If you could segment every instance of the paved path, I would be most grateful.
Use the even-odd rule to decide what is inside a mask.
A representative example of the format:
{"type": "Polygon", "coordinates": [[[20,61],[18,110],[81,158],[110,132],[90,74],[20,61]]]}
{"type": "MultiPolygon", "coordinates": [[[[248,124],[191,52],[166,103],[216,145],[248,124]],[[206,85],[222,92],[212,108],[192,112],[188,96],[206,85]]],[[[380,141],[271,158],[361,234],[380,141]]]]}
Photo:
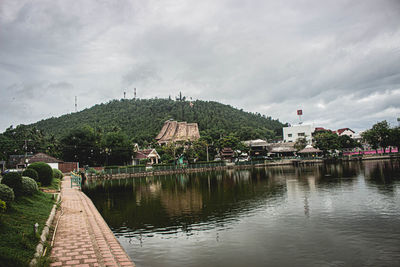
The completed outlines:
{"type": "Polygon", "coordinates": [[[89,198],[77,188],[70,189],[70,177],[67,176],[63,178],[61,193],[62,201],[61,206],[63,210],[63,214],[60,219],[51,256],[53,263],[49,266],[135,266],[129,257],[125,252],[89,198]]]}

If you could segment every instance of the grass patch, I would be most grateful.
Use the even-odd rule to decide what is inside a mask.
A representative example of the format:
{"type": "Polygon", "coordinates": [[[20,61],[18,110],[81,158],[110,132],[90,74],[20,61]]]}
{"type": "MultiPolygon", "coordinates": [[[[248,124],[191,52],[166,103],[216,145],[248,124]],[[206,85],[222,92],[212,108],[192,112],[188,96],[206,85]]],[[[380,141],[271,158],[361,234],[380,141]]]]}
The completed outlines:
{"type": "Polygon", "coordinates": [[[42,186],[39,188],[49,190],[55,189],[53,190],[58,190],[60,186],[60,179],[58,178],[54,178],[53,177],[52,182],[49,186],[42,186]]]}
{"type": "Polygon", "coordinates": [[[30,261],[33,257],[41,233],[52,208],[54,201],[51,194],[47,194],[42,192],[39,192],[30,197],[22,196],[17,199],[7,207],[7,211],[1,216],[0,223],[0,266],[28,266],[30,261]],[[39,223],[39,233],[35,235],[33,226],[36,222],[39,223]]]}

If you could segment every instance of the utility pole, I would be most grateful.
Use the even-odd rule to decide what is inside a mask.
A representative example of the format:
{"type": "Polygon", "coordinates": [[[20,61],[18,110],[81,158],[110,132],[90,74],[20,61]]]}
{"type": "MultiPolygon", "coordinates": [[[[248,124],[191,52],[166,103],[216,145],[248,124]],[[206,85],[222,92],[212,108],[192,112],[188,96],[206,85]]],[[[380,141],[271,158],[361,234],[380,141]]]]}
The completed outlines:
{"type": "Polygon", "coordinates": [[[28,163],[27,154],[28,147],[27,144],[28,146],[28,141],[32,141],[31,140],[25,139],[24,142],[25,155],[24,158],[25,164],[25,168],[26,168],[28,163]]]}
{"type": "Polygon", "coordinates": [[[207,162],[209,162],[209,155],[208,146],[209,146],[207,142],[206,146],[207,156],[207,162]]]}

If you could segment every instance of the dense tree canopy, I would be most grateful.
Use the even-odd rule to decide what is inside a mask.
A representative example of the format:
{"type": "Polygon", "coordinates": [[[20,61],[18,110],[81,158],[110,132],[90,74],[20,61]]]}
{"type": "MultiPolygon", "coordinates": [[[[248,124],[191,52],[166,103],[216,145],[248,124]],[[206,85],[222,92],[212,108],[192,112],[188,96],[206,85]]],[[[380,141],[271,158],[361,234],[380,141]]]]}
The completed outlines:
{"type": "MultiPolygon", "coordinates": [[[[43,152],[67,161],[78,161],[82,164],[97,165],[102,165],[107,162],[111,164],[123,164],[128,162],[132,155],[132,143],[138,143],[141,148],[150,147],[156,147],[155,137],[161,129],[165,121],[169,119],[198,123],[201,137],[199,141],[192,143],[186,152],[187,156],[201,160],[206,160],[207,147],[212,160],[217,150],[223,147],[230,147],[234,149],[241,149],[240,140],[256,139],[260,138],[270,140],[281,138],[283,124],[276,120],[257,113],[251,113],[236,109],[231,106],[209,101],[193,101],[191,106],[183,95],[179,101],[168,99],[131,100],[114,100],[104,104],[100,104],[76,113],[64,115],[60,117],[43,120],[31,125],[20,125],[15,128],[11,127],[0,135],[0,158],[4,160],[8,159],[9,155],[16,154],[43,152]]],[[[171,156],[167,148],[157,148],[166,160],[170,160],[171,156]]],[[[182,154],[183,150],[174,152],[182,154]]]]}
{"type": "Polygon", "coordinates": [[[95,158],[99,152],[99,141],[96,137],[94,130],[89,126],[84,127],[71,130],[68,134],[61,139],[62,158],[66,161],[78,161],[82,164],[87,164],[92,165],[96,162],[95,158]]]}
{"type": "Polygon", "coordinates": [[[331,151],[334,150],[339,149],[338,135],[332,132],[327,131],[319,133],[314,137],[315,141],[315,146],[321,150],[322,150],[324,154],[326,154],[331,151]]]}
{"type": "Polygon", "coordinates": [[[382,121],[373,125],[371,129],[367,130],[362,133],[362,137],[364,141],[370,145],[373,149],[378,150],[378,148],[383,148],[385,152],[386,147],[392,146],[399,147],[400,143],[400,131],[399,127],[391,128],[387,122],[388,121],[382,121]]]}
{"type": "Polygon", "coordinates": [[[148,100],[113,100],[106,104],[100,104],[76,113],[69,114],[56,118],[52,118],[40,121],[32,125],[45,132],[53,134],[59,138],[64,135],[66,126],[70,128],[78,128],[85,124],[90,125],[95,131],[112,132],[117,128],[127,135],[129,139],[142,145],[146,142],[150,144],[161,129],[164,122],[169,119],[198,123],[201,136],[209,136],[216,140],[222,136],[234,133],[239,139],[244,140],[261,138],[270,140],[282,136],[282,130],[283,124],[276,120],[262,115],[258,113],[251,113],[236,109],[231,106],[211,101],[193,101],[191,106],[189,101],[177,101],[166,99],[150,99],[148,100]]]}

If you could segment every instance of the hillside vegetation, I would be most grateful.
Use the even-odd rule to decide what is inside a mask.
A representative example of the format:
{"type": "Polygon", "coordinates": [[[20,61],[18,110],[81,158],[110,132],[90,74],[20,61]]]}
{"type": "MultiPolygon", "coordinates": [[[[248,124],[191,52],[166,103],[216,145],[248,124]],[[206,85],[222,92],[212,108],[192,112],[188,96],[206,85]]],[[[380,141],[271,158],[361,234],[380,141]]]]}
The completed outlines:
{"type": "MultiPolygon", "coordinates": [[[[0,159],[7,160],[10,155],[43,152],[67,161],[78,161],[84,164],[119,164],[126,163],[132,158],[133,143],[138,143],[141,148],[156,146],[155,137],[161,129],[165,121],[170,119],[198,123],[202,141],[193,145],[199,149],[195,151],[203,151],[201,156],[195,156],[200,159],[206,159],[205,150],[209,150],[211,154],[215,154],[217,148],[226,147],[238,148],[240,140],[246,140],[260,138],[271,140],[282,136],[282,123],[257,113],[250,113],[217,102],[199,101],[190,102],[181,97],[179,101],[168,99],[130,100],[113,100],[108,103],[96,105],[82,111],[40,121],[30,125],[19,125],[15,128],[11,127],[0,135],[0,159]]],[[[160,152],[167,154],[168,148],[163,148],[160,152]]],[[[176,151],[169,153],[173,155],[176,151]]]]}
{"type": "Polygon", "coordinates": [[[198,123],[201,135],[208,135],[216,138],[222,135],[234,134],[243,140],[247,139],[256,138],[274,139],[277,136],[281,136],[282,123],[269,117],[265,117],[258,113],[255,114],[236,109],[231,106],[211,101],[193,101],[192,108],[189,101],[177,101],[166,99],[151,99],[135,100],[131,100],[114,100],[104,104],[99,104],[79,112],[65,115],[60,117],[43,120],[31,125],[47,134],[51,134],[58,138],[62,137],[66,131],[66,127],[71,128],[78,128],[84,125],[90,125],[95,131],[106,132],[115,131],[119,130],[125,134],[132,140],[140,144],[145,141],[151,142],[161,129],[164,122],[169,119],[198,123]]]}

